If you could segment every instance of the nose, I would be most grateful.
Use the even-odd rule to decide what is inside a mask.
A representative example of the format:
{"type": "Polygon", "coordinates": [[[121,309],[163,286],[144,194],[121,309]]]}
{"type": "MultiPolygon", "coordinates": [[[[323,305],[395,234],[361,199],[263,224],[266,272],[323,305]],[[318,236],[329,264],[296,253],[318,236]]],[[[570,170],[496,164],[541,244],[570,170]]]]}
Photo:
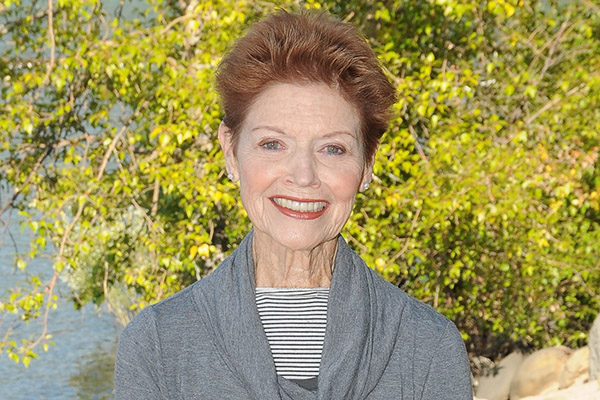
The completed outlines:
{"type": "Polygon", "coordinates": [[[299,150],[290,155],[288,162],[288,169],[286,179],[286,183],[296,185],[302,187],[312,187],[316,188],[320,186],[320,181],[317,162],[313,153],[309,150],[299,150]]]}

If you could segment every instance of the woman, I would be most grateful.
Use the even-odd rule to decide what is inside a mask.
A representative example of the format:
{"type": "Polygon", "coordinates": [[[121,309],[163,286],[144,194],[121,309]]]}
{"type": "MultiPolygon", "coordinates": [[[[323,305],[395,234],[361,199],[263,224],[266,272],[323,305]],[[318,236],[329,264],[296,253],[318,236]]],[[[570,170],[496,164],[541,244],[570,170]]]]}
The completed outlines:
{"type": "Polygon", "coordinates": [[[389,121],[389,110],[394,101],[394,90],[382,72],[374,54],[354,28],[321,14],[291,14],[280,11],[253,26],[220,64],[216,83],[227,115],[218,132],[229,178],[239,182],[242,202],[254,227],[238,248],[211,275],[175,295],[142,311],[125,329],[120,339],[115,372],[116,399],[468,399],[472,398],[468,360],[461,337],[453,323],[380,278],[347,245],[340,233],[352,210],[356,192],[368,189],[376,146],[389,121]]]}

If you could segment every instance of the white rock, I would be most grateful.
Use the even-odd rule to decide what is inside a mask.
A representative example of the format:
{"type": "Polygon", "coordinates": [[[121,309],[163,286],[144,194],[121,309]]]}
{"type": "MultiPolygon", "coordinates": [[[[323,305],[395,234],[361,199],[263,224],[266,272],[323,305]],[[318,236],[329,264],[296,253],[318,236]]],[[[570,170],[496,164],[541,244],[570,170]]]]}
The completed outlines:
{"type": "Polygon", "coordinates": [[[592,381],[588,383],[580,385],[576,385],[564,390],[560,390],[549,393],[543,395],[526,397],[520,400],[600,400],[600,383],[597,381],[592,381]]]}
{"type": "Polygon", "coordinates": [[[562,389],[568,388],[574,384],[581,384],[588,380],[589,372],[589,347],[585,346],[575,351],[568,359],[564,366],[559,379],[559,388],[562,389]]]}
{"type": "Polygon", "coordinates": [[[591,380],[600,379],[600,313],[596,318],[588,336],[588,345],[590,349],[590,367],[589,374],[591,380]]]}
{"type": "Polygon", "coordinates": [[[476,397],[489,400],[507,400],[509,397],[511,383],[518,369],[525,357],[522,353],[517,352],[513,352],[500,361],[490,372],[490,374],[485,376],[480,377],[478,386],[476,390],[476,397]]]}
{"type": "Polygon", "coordinates": [[[540,350],[533,353],[526,358],[520,366],[511,384],[510,391],[510,400],[518,400],[527,396],[540,395],[558,389],[559,383],[558,383],[561,372],[572,351],[564,346],[559,346],[540,350]]]}

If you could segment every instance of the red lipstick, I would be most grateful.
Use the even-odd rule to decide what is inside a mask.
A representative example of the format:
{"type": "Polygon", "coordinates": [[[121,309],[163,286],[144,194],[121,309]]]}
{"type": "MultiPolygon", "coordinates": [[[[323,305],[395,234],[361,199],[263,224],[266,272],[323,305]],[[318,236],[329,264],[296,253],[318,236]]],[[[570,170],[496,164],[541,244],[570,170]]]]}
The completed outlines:
{"type": "Polygon", "coordinates": [[[322,200],[310,200],[294,198],[286,196],[274,196],[269,198],[274,206],[278,210],[283,214],[289,217],[297,219],[306,220],[312,220],[317,218],[324,214],[329,205],[328,201],[322,200]],[[287,200],[299,202],[322,202],[326,204],[321,210],[313,212],[307,211],[306,212],[300,211],[292,210],[288,208],[281,206],[274,201],[275,198],[287,199],[287,200]]]}

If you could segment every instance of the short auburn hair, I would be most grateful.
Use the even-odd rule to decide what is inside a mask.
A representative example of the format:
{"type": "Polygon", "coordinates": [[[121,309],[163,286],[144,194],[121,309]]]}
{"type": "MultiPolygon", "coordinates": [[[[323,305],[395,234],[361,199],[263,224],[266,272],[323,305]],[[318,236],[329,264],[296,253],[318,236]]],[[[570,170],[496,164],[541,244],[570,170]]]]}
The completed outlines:
{"type": "Polygon", "coordinates": [[[322,83],[334,89],[358,111],[361,123],[360,132],[365,157],[371,158],[375,153],[379,140],[387,128],[391,115],[390,107],[395,101],[395,90],[384,74],[377,58],[365,39],[353,25],[336,20],[322,12],[289,13],[283,10],[279,10],[251,26],[246,35],[238,39],[231,51],[222,60],[217,71],[216,82],[225,113],[224,123],[231,130],[234,149],[239,139],[239,133],[249,108],[260,94],[272,84],[281,83],[303,84],[322,83]]]}

